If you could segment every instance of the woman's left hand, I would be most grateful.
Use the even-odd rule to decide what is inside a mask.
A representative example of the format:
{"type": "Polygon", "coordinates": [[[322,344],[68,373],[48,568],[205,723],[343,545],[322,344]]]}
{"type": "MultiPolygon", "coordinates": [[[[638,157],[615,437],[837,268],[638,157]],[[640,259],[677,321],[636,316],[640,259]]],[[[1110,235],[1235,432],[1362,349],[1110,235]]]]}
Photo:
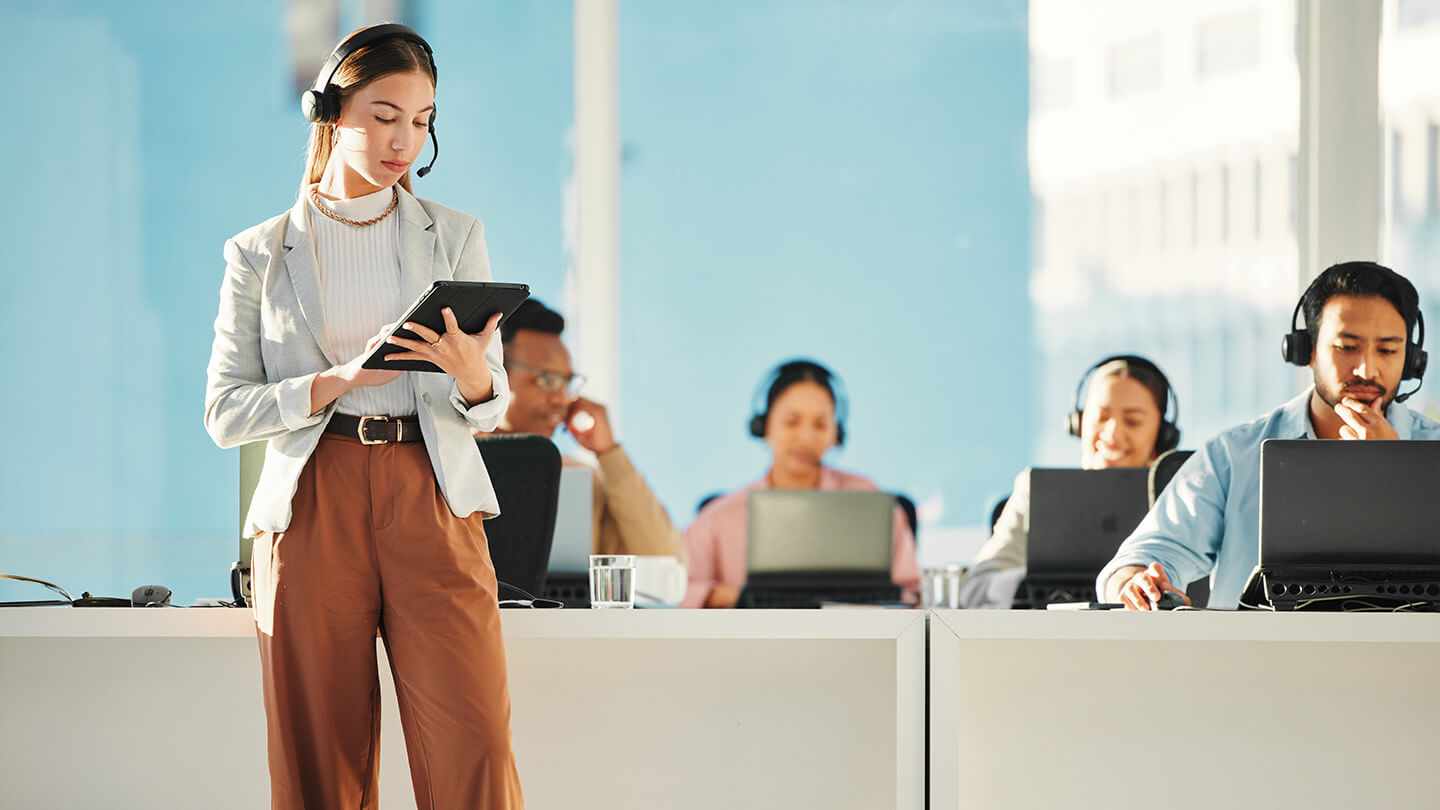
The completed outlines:
{"type": "Polygon", "coordinates": [[[431,362],[456,380],[461,394],[472,406],[493,397],[493,377],[485,354],[494,337],[501,316],[498,312],[490,317],[483,331],[470,335],[461,331],[451,308],[447,307],[441,310],[447,331],[438,333],[420,324],[405,321],[402,327],[418,336],[419,340],[391,336],[388,342],[410,350],[387,355],[386,360],[421,360],[431,362]]]}

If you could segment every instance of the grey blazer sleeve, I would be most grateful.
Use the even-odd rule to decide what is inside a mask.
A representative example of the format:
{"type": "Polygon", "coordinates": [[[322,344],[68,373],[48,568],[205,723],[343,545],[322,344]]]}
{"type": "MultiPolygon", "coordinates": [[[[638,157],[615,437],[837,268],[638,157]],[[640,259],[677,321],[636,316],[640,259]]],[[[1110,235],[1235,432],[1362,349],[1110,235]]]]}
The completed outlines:
{"type": "Polygon", "coordinates": [[[262,324],[261,303],[264,280],[232,238],[225,243],[224,253],[227,265],[220,293],[220,305],[215,324],[215,335],[207,371],[205,426],[212,438],[222,449],[271,438],[318,423],[324,418],[325,410],[314,416],[309,415],[310,390],[315,374],[311,373],[271,382],[267,380],[262,348],[262,324]]]}

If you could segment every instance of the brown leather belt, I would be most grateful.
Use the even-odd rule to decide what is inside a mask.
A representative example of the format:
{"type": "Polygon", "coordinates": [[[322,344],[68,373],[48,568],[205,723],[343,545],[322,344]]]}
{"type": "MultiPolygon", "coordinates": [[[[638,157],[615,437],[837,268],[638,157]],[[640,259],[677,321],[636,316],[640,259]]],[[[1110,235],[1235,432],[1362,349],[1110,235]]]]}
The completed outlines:
{"type": "Polygon", "coordinates": [[[331,418],[325,430],[326,433],[333,433],[357,438],[366,445],[402,442],[422,442],[422,434],[417,416],[396,417],[386,416],[358,416],[336,413],[331,418]]]}

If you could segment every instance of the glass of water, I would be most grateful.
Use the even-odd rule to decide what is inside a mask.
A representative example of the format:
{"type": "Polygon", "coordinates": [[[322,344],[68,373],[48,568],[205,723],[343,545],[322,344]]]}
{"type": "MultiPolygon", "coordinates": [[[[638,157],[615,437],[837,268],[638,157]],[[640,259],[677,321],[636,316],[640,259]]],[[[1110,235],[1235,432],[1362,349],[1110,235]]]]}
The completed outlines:
{"type": "Polygon", "coordinates": [[[633,608],[636,559],[636,555],[590,555],[589,562],[590,588],[590,602],[592,608],[633,608]]]}
{"type": "Polygon", "coordinates": [[[921,606],[928,609],[938,609],[943,608],[954,609],[959,607],[959,588],[965,568],[959,564],[925,568],[921,573],[921,606]]]}

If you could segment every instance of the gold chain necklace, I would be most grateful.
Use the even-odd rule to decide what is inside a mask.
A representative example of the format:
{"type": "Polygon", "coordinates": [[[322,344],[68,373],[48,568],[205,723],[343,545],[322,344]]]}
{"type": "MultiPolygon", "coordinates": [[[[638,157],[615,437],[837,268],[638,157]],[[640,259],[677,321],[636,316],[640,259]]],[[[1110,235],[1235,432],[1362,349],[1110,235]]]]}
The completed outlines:
{"type": "Polygon", "coordinates": [[[398,193],[392,185],[392,199],[389,205],[383,213],[369,220],[359,221],[347,218],[333,211],[326,206],[319,194],[318,185],[311,187],[310,195],[317,208],[326,216],[339,222],[355,227],[367,227],[380,222],[396,209],[398,202],[398,193]]]}

